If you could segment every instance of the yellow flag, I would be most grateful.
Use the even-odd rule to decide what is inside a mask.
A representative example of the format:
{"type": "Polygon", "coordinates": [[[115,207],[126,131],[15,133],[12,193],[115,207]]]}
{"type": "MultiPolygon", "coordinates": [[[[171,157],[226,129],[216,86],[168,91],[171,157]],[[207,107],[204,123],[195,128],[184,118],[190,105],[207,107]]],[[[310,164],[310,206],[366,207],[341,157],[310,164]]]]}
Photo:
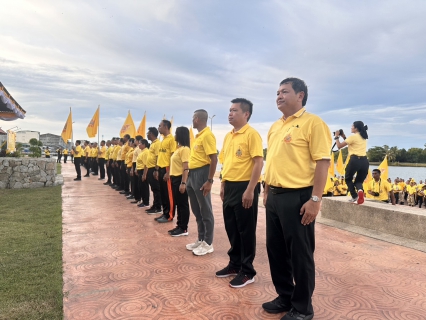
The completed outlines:
{"type": "Polygon", "coordinates": [[[72,114],[71,109],[70,107],[70,112],[67,120],[64,126],[61,136],[65,144],[67,144],[69,139],[71,139],[72,135],[72,114]]]}
{"type": "Polygon", "coordinates": [[[339,174],[343,176],[345,173],[345,168],[343,162],[343,158],[341,150],[339,150],[339,153],[336,166],[336,169],[339,174]]]}
{"type": "Polygon", "coordinates": [[[140,135],[145,138],[146,136],[146,112],[145,112],[137,131],[137,134],[140,135]]]}
{"type": "Polygon", "coordinates": [[[329,190],[334,187],[334,175],[332,175],[328,174],[326,182],[323,193],[324,195],[327,194],[328,190],[329,190]]]}
{"type": "Polygon", "coordinates": [[[100,107],[99,105],[95,113],[86,129],[89,139],[95,137],[98,132],[99,122],[99,113],[100,107]]]}
{"type": "Polygon", "coordinates": [[[131,138],[134,138],[136,133],[135,125],[134,124],[130,111],[129,111],[125,121],[120,131],[120,137],[122,138],[125,136],[123,135],[129,134],[131,138]]]}
{"type": "Polygon", "coordinates": [[[334,154],[335,153],[331,152],[331,159],[329,168],[328,173],[330,175],[334,178],[335,173],[334,158],[334,154]]]}
{"type": "Polygon", "coordinates": [[[189,130],[190,138],[190,145],[191,149],[193,146],[193,142],[194,144],[195,138],[193,132],[192,125],[189,130]]]}
{"type": "Polygon", "coordinates": [[[387,154],[384,159],[381,164],[380,164],[378,168],[381,172],[381,179],[383,180],[387,180],[388,178],[388,167],[387,154]]]}

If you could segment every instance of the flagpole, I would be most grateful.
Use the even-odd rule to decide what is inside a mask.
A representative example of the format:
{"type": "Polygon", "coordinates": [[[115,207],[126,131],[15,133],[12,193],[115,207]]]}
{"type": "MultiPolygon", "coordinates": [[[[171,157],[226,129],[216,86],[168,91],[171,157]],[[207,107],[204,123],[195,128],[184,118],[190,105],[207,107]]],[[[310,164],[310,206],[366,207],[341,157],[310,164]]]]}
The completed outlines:
{"type": "Polygon", "coordinates": [[[99,139],[100,125],[100,105],[98,105],[99,112],[98,121],[98,149],[99,147],[99,139]]]}

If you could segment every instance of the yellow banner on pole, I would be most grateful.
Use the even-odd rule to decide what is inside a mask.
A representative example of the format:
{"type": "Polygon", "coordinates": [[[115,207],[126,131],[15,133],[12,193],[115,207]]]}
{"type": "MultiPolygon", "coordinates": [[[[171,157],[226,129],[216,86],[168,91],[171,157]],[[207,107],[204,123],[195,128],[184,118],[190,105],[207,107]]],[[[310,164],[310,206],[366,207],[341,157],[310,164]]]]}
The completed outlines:
{"type": "Polygon", "coordinates": [[[100,107],[99,105],[95,113],[86,129],[89,139],[95,137],[98,132],[99,121],[99,117],[100,107]]]}
{"type": "Polygon", "coordinates": [[[140,135],[144,138],[146,138],[146,112],[145,112],[137,131],[137,134],[140,135]]]}
{"type": "Polygon", "coordinates": [[[131,138],[133,138],[135,137],[136,129],[130,111],[129,111],[124,123],[120,131],[120,137],[122,138],[127,134],[129,134],[131,138]]]}
{"type": "Polygon", "coordinates": [[[72,114],[71,109],[70,107],[70,112],[66,122],[63,129],[61,136],[65,144],[67,144],[69,139],[71,139],[72,135],[72,114]]]}

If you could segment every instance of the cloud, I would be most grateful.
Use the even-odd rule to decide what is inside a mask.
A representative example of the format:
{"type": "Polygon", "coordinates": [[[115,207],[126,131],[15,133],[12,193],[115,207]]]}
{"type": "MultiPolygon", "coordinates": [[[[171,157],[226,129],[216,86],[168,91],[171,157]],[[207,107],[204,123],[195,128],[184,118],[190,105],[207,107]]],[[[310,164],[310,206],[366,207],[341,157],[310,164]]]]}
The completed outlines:
{"type": "Polygon", "coordinates": [[[116,136],[129,109],[137,125],[146,110],[149,124],[157,126],[164,114],[174,117],[176,125],[190,125],[193,110],[203,108],[214,114],[214,130],[220,141],[229,128],[226,115],[232,98],[246,97],[254,102],[253,126],[259,129],[265,141],[268,126],[281,116],[274,103],[278,83],[287,76],[297,76],[305,80],[309,87],[308,110],[320,115],[333,130],[341,128],[348,132],[353,121],[361,120],[368,124],[370,136],[369,145],[397,145],[401,147],[423,146],[422,118],[426,113],[424,90],[426,83],[426,42],[421,41],[426,30],[426,2],[415,0],[405,7],[397,0],[369,2],[313,1],[281,1],[277,0],[234,2],[201,1],[114,1],[90,2],[79,0],[71,2],[15,0],[1,6],[8,14],[1,18],[0,80],[27,112],[27,118],[17,123],[24,129],[60,134],[70,107],[73,111],[75,135],[84,138],[86,127],[97,106],[101,104],[101,136],[116,136]]]}

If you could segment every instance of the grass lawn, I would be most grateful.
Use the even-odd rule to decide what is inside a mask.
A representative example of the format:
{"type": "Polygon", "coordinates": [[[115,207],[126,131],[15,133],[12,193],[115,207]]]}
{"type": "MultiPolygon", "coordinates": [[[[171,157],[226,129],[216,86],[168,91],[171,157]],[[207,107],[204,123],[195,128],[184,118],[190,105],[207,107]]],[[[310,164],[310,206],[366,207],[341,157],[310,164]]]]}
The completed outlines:
{"type": "Polygon", "coordinates": [[[0,190],[0,320],[47,319],[63,319],[62,300],[62,231],[61,186],[47,188],[12,190],[0,190]]]}
{"type": "Polygon", "coordinates": [[[61,163],[57,163],[57,174],[61,174],[61,163]]]}

